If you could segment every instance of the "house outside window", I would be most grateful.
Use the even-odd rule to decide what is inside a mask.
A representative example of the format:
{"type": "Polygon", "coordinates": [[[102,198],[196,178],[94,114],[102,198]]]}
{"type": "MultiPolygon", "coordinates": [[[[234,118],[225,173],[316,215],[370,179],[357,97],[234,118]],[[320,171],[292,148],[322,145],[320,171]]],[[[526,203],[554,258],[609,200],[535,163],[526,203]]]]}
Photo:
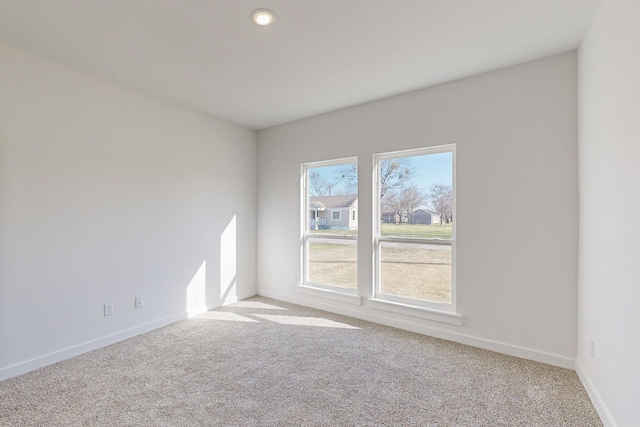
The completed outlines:
{"type": "Polygon", "coordinates": [[[455,145],[380,154],[375,156],[374,211],[374,242],[375,268],[374,299],[395,303],[451,311],[455,310],[455,145]]]}
{"type": "Polygon", "coordinates": [[[358,226],[356,214],[352,217],[348,214],[352,209],[355,213],[358,207],[357,184],[357,158],[302,164],[302,235],[303,239],[302,276],[304,285],[320,288],[336,289],[346,292],[356,293],[357,283],[357,234],[358,226]],[[347,180],[343,178],[348,175],[351,179],[347,180]]]}

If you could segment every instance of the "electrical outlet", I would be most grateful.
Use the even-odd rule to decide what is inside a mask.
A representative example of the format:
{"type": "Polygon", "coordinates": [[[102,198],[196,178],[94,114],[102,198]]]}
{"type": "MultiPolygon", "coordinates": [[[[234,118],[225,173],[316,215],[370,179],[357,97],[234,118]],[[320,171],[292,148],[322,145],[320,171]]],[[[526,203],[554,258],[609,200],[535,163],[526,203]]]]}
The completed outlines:
{"type": "Polygon", "coordinates": [[[295,283],[293,284],[297,283],[297,279],[296,275],[292,275],[291,278],[291,283],[295,283]]]}
{"type": "Polygon", "coordinates": [[[595,344],[593,339],[590,339],[589,342],[589,355],[591,358],[595,358],[595,344]]]}
{"type": "Polygon", "coordinates": [[[140,295],[135,297],[135,308],[139,308],[143,306],[144,304],[144,299],[142,295],[140,295]]]}
{"type": "Polygon", "coordinates": [[[104,316],[112,316],[113,314],[113,303],[105,303],[104,306],[104,316]]]}

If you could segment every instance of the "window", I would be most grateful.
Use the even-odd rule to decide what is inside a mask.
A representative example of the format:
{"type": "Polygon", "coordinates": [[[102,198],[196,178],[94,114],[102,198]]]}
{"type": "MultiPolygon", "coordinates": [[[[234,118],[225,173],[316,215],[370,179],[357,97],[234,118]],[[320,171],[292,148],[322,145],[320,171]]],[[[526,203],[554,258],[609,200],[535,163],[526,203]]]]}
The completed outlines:
{"type": "Polygon", "coordinates": [[[374,237],[375,253],[375,276],[374,298],[391,302],[437,308],[453,311],[455,307],[454,255],[455,237],[455,145],[375,155],[374,237]]]}
{"type": "Polygon", "coordinates": [[[302,164],[302,224],[304,246],[303,255],[303,284],[315,287],[334,289],[356,293],[357,283],[357,222],[349,220],[349,211],[353,210],[355,219],[357,208],[357,159],[344,159],[332,161],[302,164]]]}
{"type": "Polygon", "coordinates": [[[352,212],[352,221],[356,221],[356,212],[354,209],[352,212]]]}

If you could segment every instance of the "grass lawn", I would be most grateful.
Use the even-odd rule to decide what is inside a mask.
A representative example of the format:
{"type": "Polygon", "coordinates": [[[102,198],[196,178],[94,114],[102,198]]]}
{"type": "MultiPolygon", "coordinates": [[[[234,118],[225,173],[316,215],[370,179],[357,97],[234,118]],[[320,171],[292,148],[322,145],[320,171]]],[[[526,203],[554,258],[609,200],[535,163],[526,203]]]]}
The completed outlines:
{"type": "MultiPolygon", "coordinates": [[[[445,246],[440,250],[436,249],[382,244],[381,289],[383,293],[437,302],[451,302],[451,281],[452,273],[450,248],[445,246]]],[[[309,247],[309,278],[311,282],[331,285],[349,289],[355,289],[357,285],[356,254],[356,247],[355,242],[340,244],[310,242],[309,247]]]]}
{"type": "Polygon", "coordinates": [[[356,241],[351,241],[346,244],[319,243],[313,242],[309,242],[309,281],[314,283],[325,284],[354,290],[357,286],[357,269],[356,265],[357,253],[356,241]]]}
{"type": "Polygon", "coordinates": [[[451,303],[452,268],[450,247],[446,246],[441,249],[427,249],[415,247],[406,247],[388,246],[382,243],[381,254],[381,292],[388,294],[430,301],[451,303]]]}
{"type": "MultiPolygon", "coordinates": [[[[452,237],[452,224],[441,225],[437,224],[430,225],[414,224],[393,224],[381,223],[381,236],[391,236],[416,238],[451,239],[452,237]]],[[[357,235],[357,230],[312,230],[311,233],[328,234],[353,235],[357,235]]]]}
{"type": "Polygon", "coordinates": [[[419,238],[448,239],[452,239],[452,224],[441,225],[439,224],[426,225],[420,224],[392,224],[382,223],[380,231],[382,236],[413,237],[419,238]]]}
{"type": "Polygon", "coordinates": [[[312,234],[327,234],[348,235],[357,235],[358,231],[357,229],[351,230],[346,230],[324,229],[320,229],[318,230],[310,230],[311,235],[312,234]]]}

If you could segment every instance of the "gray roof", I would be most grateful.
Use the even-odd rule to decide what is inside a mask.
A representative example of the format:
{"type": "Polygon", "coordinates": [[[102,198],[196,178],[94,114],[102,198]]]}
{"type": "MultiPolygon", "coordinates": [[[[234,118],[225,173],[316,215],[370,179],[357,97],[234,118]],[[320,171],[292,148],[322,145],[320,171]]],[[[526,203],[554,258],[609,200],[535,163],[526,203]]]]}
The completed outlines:
{"type": "Polygon", "coordinates": [[[311,196],[309,199],[310,206],[315,209],[322,210],[329,208],[347,208],[351,206],[357,199],[357,195],[341,195],[339,196],[311,196]]]}
{"type": "Polygon", "coordinates": [[[438,213],[428,209],[426,209],[420,208],[422,209],[417,209],[412,213],[420,212],[429,213],[433,215],[438,215],[438,213]]]}

